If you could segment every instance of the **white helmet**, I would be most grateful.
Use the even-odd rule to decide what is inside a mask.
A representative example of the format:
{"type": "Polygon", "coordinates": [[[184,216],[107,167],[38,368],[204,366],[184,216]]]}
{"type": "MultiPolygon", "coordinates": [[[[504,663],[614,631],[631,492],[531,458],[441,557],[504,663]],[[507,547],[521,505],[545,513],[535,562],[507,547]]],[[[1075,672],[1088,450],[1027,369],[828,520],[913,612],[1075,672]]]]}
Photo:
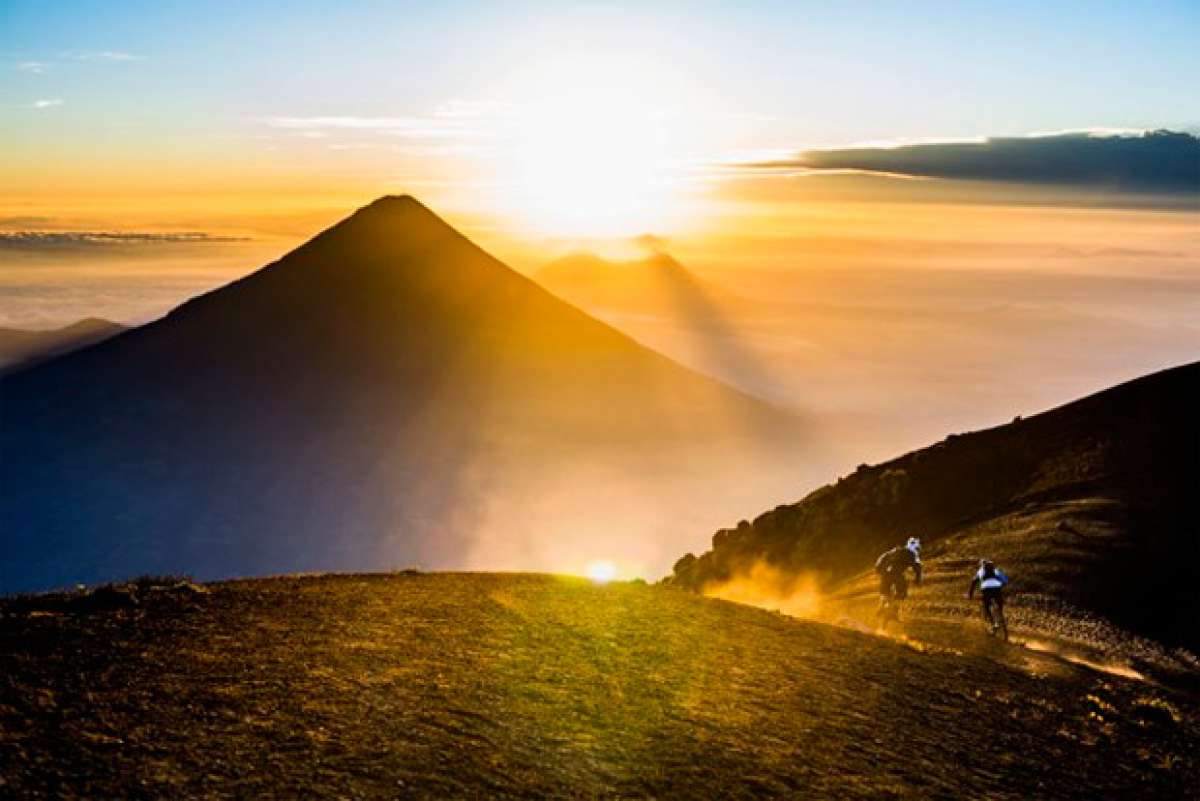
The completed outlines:
{"type": "Polygon", "coordinates": [[[905,548],[918,555],[921,547],[920,539],[916,537],[910,537],[907,541],[905,548]]]}

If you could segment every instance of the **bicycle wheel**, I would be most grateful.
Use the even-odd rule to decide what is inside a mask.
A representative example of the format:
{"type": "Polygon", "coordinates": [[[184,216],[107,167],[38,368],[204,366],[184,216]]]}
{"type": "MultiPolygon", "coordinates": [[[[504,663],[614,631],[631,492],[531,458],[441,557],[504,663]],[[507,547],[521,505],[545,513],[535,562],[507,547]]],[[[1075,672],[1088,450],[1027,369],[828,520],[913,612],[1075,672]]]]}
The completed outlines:
{"type": "Polygon", "coordinates": [[[986,630],[989,636],[996,636],[997,624],[995,616],[995,610],[994,605],[986,601],[982,605],[982,615],[986,630]]]}
{"type": "Polygon", "coordinates": [[[877,621],[879,630],[885,633],[892,633],[892,630],[897,626],[899,619],[899,613],[898,602],[894,600],[888,600],[878,611],[877,621]]]}

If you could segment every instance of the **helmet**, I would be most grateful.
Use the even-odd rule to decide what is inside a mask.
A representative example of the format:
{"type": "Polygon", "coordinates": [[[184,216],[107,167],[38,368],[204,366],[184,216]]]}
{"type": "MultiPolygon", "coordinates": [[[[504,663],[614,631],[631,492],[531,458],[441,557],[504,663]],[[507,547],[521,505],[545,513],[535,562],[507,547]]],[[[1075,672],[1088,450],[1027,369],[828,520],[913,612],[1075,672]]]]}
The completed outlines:
{"type": "Polygon", "coordinates": [[[979,567],[983,568],[991,566],[995,566],[992,560],[987,558],[981,558],[979,561],[979,567]]]}
{"type": "Polygon", "coordinates": [[[919,538],[915,537],[909,537],[905,547],[909,550],[915,552],[913,553],[920,551],[921,545],[919,538]]]}

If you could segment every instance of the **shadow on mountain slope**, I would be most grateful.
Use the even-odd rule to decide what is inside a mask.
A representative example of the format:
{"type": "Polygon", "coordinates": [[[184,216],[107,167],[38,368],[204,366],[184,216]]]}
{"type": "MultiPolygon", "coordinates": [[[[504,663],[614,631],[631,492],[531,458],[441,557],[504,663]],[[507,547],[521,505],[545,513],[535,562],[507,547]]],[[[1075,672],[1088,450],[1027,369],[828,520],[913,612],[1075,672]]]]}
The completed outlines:
{"type": "Polygon", "coordinates": [[[773,380],[763,358],[745,343],[748,323],[759,320],[764,314],[763,304],[753,304],[700,277],[665,252],[657,252],[645,258],[627,262],[612,262],[588,253],[573,254],[546,264],[535,275],[536,280],[554,293],[626,331],[630,316],[659,317],[677,330],[687,344],[678,354],[686,364],[762,398],[772,396],[773,380]]]}

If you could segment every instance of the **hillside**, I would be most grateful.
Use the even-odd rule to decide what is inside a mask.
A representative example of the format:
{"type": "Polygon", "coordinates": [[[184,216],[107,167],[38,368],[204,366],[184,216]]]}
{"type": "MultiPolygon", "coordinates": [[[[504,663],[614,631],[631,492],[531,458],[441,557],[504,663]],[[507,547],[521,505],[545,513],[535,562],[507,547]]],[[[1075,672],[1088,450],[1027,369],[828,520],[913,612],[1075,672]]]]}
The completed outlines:
{"type": "MultiPolygon", "coordinates": [[[[860,619],[874,602],[875,586],[870,570],[877,555],[913,534],[923,538],[929,582],[914,598],[913,612],[960,623],[976,612],[962,597],[976,560],[991,556],[1015,578],[1010,619],[1029,636],[1057,631],[1065,640],[1134,658],[1147,637],[1169,651],[1178,646],[1200,651],[1200,629],[1194,612],[1200,607],[1200,586],[1191,578],[1200,559],[1197,499],[1200,495],[1200,365],[1196,363],[1148,376],[1038,415],[992,429],[950,437],[935,445],[876,466],[866,466],[803,499],[716,533],[712,549],[697,558],[689,554],[676,564],[670,583],[709,592],[758,569],[783,589],[801,577],[818,584],[833,614],[845,614],[845,602],[860,619]]],[[[1195,656],[1177,655],[1195,667],[1195,656]]]]}
{"type": "Polygon", "coordinates": [[[60,328],[41,330],[6,328],[0,328],[0,374],[31,366],[36,363],[102,341],[126,329],[122,325],[98,318],[88,318],[60,328]]]}
{"type": "Polygon", "coordinates": [[[161,320],[0,381],[0,592],[105,580],[139,573],[186,572],[205,578],[316,570],[368,570],[409,566],[550,568],[581,571],[587,560],[619,553],[649,569],[667,565],[688,527],[751,508],[795,485],[803,471],[797,419],[670,361],[560,300],[484,252],[411,197],[384,197],[275,262],[241,280],[189,301],[161,320]],[[600,533],[620,539],[610,553],[595,553],[600,533]],[[755,480],[728,483],[713,464],[755,480]]]}
{"type": "Polygon", "coordinates": [[[449,798],[652,797],[665,798],[1032,798],[1189,797],[1199,779],[1200,710],[1194,697],[1049,661],[1010,667],[980,655],[925,649],[657,587],[632,584],[595,586],[580,580],[528,575],[401,575],[288,577],[196,586],[144,583],[97,594],[0,600],[0,789],[9,797],[107,798],[258,797],[449,798]]]}

